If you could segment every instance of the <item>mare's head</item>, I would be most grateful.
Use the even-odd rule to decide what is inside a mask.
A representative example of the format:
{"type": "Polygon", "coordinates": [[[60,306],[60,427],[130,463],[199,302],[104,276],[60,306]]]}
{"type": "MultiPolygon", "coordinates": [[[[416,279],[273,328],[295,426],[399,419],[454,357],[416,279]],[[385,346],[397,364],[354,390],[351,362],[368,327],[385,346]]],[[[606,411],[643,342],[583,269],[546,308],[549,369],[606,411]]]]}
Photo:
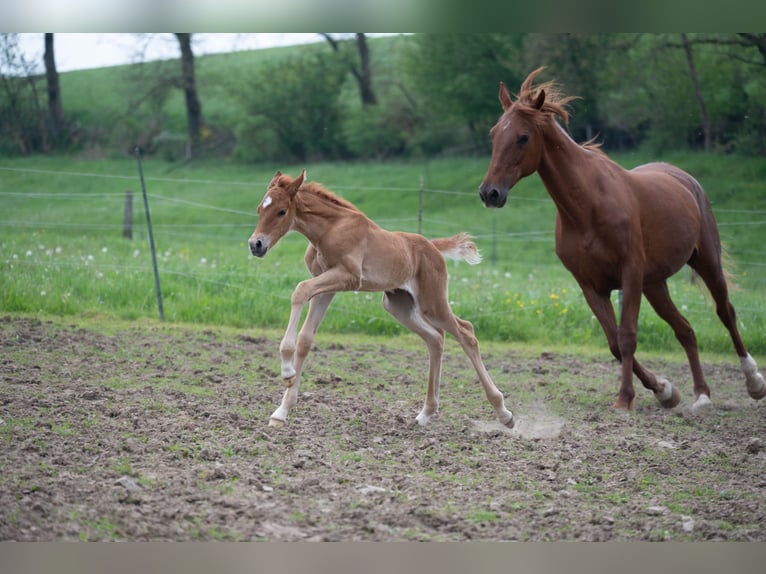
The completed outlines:
{"type": "Polygon", "coordinates": [[[490,131],[492,146],[492,155],[486,176],[479,189],[481,199],[486,207],[504,207],[509,190],[521,179],[532,174],[538,169],[544,146],[544,130],[554,122],[553,116],[558,114],[566,123],[568,116],[564,106],[575,97],[562,97],[555,83],[549,82],[534,87],[532,81],[545,67],[541,67],[530,73],[523,83],[515,102],[511,97],[504,83],[500,83],[499,99],[503,108],[503,114],[490,131]]]}
{"type": "Polygon", "coordinates": [[[262,257],[291,229],[295,216],[295,196],[304,181],[305,175],[304,169],[299,176],[294,179],[277,171],[268,186],[267,192],[257,209],[259,218],[257,226],[249,240],[250,251],[254,256],[262,257]]]}

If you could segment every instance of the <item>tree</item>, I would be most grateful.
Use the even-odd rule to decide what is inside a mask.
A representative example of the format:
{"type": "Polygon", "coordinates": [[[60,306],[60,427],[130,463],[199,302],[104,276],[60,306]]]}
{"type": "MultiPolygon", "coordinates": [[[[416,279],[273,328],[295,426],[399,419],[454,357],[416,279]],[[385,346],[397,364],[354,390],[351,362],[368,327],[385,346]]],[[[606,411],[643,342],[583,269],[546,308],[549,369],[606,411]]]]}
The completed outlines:
{"type": "Polygon", "coordinates": [[[489,144],[488,131],[497,119],[500,111],[497,96],[500,80],[511,86],[518,86],[526,75],[518,63],[523,38],[522,34],[483,33],[479,34],[455,33],[415,34],[403,62],[409,86],[408,90],[417,99],[417,111],[430,134],[419,134],[425,153],[436,153],[450,146],[463,152],[488,149],[489,144]]]}
{"type": "Polygon", "coordinates": [[[44,54],[44,61],[46,73],[50,132],[54,140],[58,139],[65,131],[65,118],[63,108],[59,78],[55,62],[54,43],[54,33],[44,33],[44,40],[45,49],[44,54]]]}
{"type": "Polygon", "coordinates": [[[325,54],[315,52],[307,56],[298,56],[268,63],[255,69],[243,78],[238,78],[238,87],[245,87],[241,96],[246,118],[239,132],[242,153],[248,161],[308,161],[320,159],[338,159],[344,157],[345,151],[342,139],[340,93],[347,74],[337,60],[325,54]]]}
{"type": "MultiPolygon", "coordinates": [[[[372,85],[372,71],[370,63],[370,54],[365,33],[356,33],[356,43],[359,60],[359,66],[350,58],[346,60],[346,64],[356,81],[358,85],[361,101],[364,106],[377,105],[377,98],[372,85]]],[[[328,33],[320,33],[326,39],[336,53],[340,52],[340,43],[328,33]]]]}
{"type": "Polygon", "coordinates": [[[49,145],[45,117],[40,104],[41,100],[36,79],[37,75],[36,66],[25,58],[19,44],[17,33],[0,34],[0,153],[17,154],[25,155],[39,151],[49,151],[49,145]]]}
{"type": "Polygon", "coordinates": [[[710,151],[712,147],[712,132],[710,118],[707,111],[697,75],[696,68],[694,62],[691,45],[688,38],[687,34],[681,33],[682,43],[686,57],[689,73],[694,89],[695,95],[700,111],[704,137],[704,151],[710,151]]]}
{"type": "Polygon", "coordinates": [[[191,45],[191,33],[174,33],[180,45],[182,66],[181,79],[181,87],[184,91],[186,107],[189,139],[189,147],[186,159],[191,159],[194,153],[198,151],[203,123],[202,111],[196,88],[194,56],[191,45]]]}

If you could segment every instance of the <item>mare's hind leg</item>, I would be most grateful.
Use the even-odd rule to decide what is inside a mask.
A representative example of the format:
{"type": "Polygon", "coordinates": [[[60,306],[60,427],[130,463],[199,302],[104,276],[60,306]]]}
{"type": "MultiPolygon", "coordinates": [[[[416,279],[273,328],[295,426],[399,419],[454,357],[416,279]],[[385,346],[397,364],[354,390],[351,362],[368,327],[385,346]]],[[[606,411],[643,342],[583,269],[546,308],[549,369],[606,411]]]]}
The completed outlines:
{"type": "Polygon", "coordinates": [[[736,352],[740,360],[741,366],[746,378],[746,387],[749,395],[754,399],[759,400],[766,397],[766,382],[758,370],[757,365],[746,349],[736,324],[736,312],[729,299],[727,283],[721,265],[719,256],[705,256],[701,250],[690,264],[703,280],[707,286],[715,302],[717,315],[729,332],[736,352]]]}
{"type": "Polygon", "coordinates": [[[482,360],[478,342],[471,323],[459,318],[451,311],[446,295],[436,301],[430,300],[427,308],[420,310],[427,321],[443,329],[453,335],[460,344],[472,363],[475,369],[488,400],[494,409],[500,422],[509,428],[514,426],[515,420],[511,411],[506,408],[503,395],[493,382],[482,360]]]}
{"type": "MultiPolygon", "coordinates": [[[[610,351],[617,360],[622,362],[622,357],[618,343],[618,328],[613,306],[608,296],[601,295],[586,286],[581,286],[584,295],[588,304],[602,327],[607,340],[610,351]]],[[[653,392],[663,406],[667,408],[673,408],[680,400],[680,396],[677,390],[665,379],[657,376],[642,366],[634,357],[632,366],[633,372],[639,379],[645,387],[653,392]]],[[[625,395],[620,394],[613,407],[617,408],[628,409],[632,408],[634,393],[625,395]]],[[[632,387],[628,390],[632,391],[632,387]]]]}
{"type": "Polygon", "coordinates": [[[435,328],[422,318],[417,311],[413,298],[409,292],[401,290],[383,292],[383,306],[396,320],[423,339],[427,347],[429,355],[429,371],[426,398],[422,409],[416,418],[417,423],[422,426],[426,425],[431,417],[438,411],[441,368],[444,340],[443,332],[435,328]]]}
{"type": "Polygon", "coordinates": [[[710,405],[710,390],[705,381],[699,358],[696,336],[691,326],[684,316],[680,313],[670,297],[666,282],[645,286],[644,295],[660,317],[670,325],[677,339],[686,352],[694,383],[695,401],[692,408],[697,409],[706,407],[710,405]]]}
{"type": "Polygon", "coordinates": [[[326,293],[317,295],[311,299],[307,316],[297,338],[297,344],[293,354],[291,363],[295,373],[286,379],[287,388],[284,393],[280,406],[270,416],[269,426],[280,428],[285,424],[290,411],[297,403],[302,367],[311,347],[316,332],[334,296],[334,293],[326,293]]]}

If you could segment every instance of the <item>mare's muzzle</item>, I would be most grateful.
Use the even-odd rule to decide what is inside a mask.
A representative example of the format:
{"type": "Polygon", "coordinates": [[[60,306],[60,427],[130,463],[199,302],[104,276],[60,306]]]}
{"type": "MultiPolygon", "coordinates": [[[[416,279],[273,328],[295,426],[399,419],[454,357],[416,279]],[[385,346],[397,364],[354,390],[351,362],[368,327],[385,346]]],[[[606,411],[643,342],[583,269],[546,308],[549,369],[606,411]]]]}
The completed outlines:
{"type": "Polygon", "coordinates": [[[502,208],[506,203],[508,191],[507,188],[502,189],[494,185],[483,183],[479,189],[479,195],[485,207],[492,208],[502,208]]]}

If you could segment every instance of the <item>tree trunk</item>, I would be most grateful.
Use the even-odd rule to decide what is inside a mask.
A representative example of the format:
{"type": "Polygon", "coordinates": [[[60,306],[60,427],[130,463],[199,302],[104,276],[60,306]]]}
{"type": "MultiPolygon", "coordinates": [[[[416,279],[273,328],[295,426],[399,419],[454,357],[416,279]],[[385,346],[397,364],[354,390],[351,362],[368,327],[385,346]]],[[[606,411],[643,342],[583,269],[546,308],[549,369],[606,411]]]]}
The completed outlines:
{"type": "MultiPolygon", "coordinates": [[[[377,99],[372,86],[372,72],[370,64],[370,55],[366,40],[366,35],[363,33],[356,33],[357,50],[359,55],[360,67],[358,67],[349,60],[348,65],[350,71],[356,80],[358,85],[360,96],[363,106],[376,105],[377,99]]],[[[325,33],[319,33],[325,38],[336,53],[339,52],[339,42],[329,34],[325,33]]]]}
{"type": "Polygon", "coordinates": [[[201,106],[197,94],[195,78],[194,57],[191,45],[191,33],[175,33],[180,45],[182,60],[182,87],[184,91],[185,97],[187,116],[188,131],[190,143],[190,149],[187,155],[190,160],[198,147],[203,120],[201,106]]]}
{"type": "Polygon", "coordinates": [[[65,128],[65,119],[64,115],[60,89],[59,76],[56,68],[54,50],[54,33],[44,33],[45,42],[44,61],[46,71],[46,75],[48,96],[48,104],[50,120],[50,130],[54,141],[62,134],[65,128]]]}
{"type": "Polygon", "coordinates": [[[690,43],[686,34],[682,32],[681,36],[683,45],[685,52],[690,75],[694,88],[695,94],[700,110],[702,122],[704,141],[704,150],[709,152],[712,148],[712,131],[710,121],[701,91],[698,80],[695,67],[690,43]]]}
{"type": "Polygon", "coordinates": [[[363,33],[356,33],[358,53],[359,53],[361,67],[359,73],[354,73],[359,85],[361,101],[364,106],[373,105],[377,105],[377,99],[372,87],[372,73],[370,63],[370,56],[365,34],[363,33]]]}

